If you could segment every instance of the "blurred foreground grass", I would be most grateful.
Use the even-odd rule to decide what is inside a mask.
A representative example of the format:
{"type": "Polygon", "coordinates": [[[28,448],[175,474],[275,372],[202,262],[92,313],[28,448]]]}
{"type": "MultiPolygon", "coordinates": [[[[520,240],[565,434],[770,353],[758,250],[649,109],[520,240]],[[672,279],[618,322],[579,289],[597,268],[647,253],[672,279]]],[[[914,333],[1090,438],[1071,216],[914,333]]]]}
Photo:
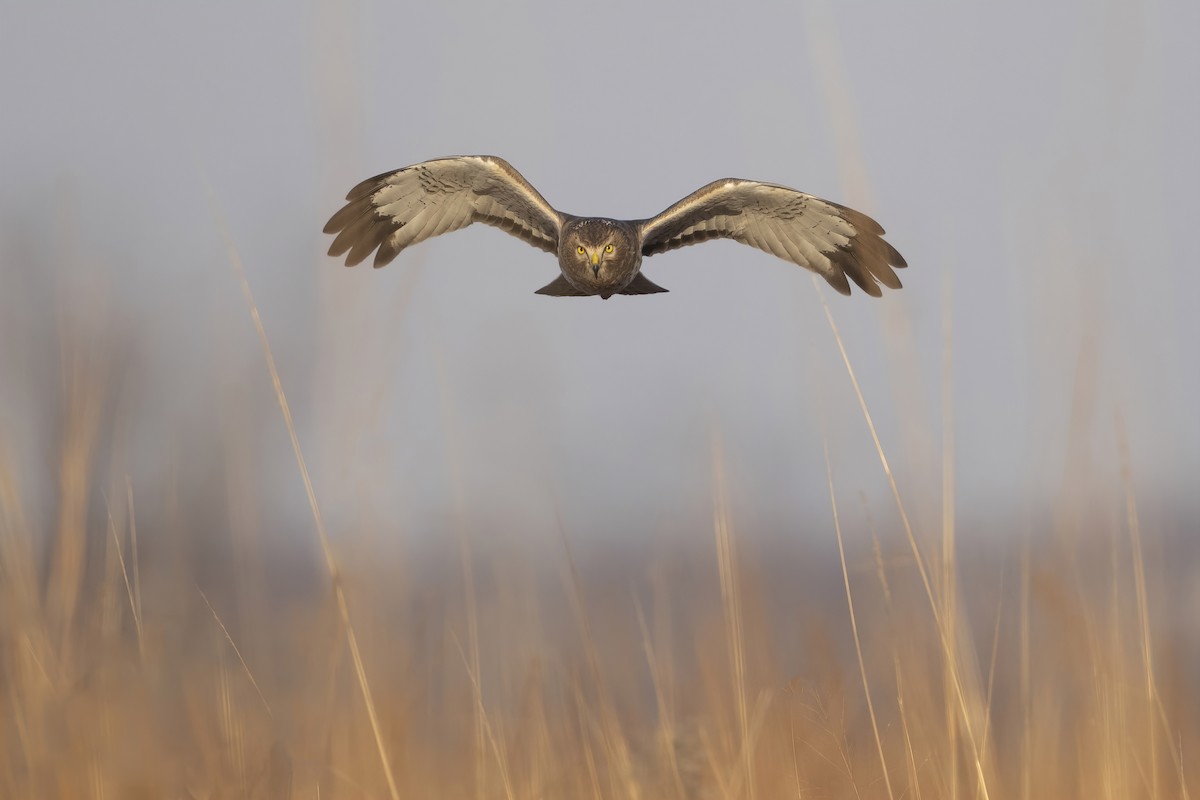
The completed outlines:
{"type": "Polygon", "coordinates": [[[712,526],[684,549],[616,548],[601,559],[582,552],[562,529],[557,552],[534,556],[483,529],[404,554],[347,536],[315,546],[311,520],[279,543],[261,535],[255,499],[243,493],[250,465],[231,456],[209,481],[184,486],[167,478],[162,496],[147,500],[116,459],[126,422],[113,410],[120,369],[79,342],[64,348],[54,398],[51,514],[41,514],[11,450],[0,446],[0,798],[779,798],[1186,798],[1200,771],[1194,613],[1187,605],[1196,553],[1140,518],[1128,468],[1123,487],[1082,487],[1039,529],[992,543],[955,530],[951,513],[937,538],[920,530],[841,529],[842,490],[829,475],[834,527],[758,546],[739,539],[718,441],[712,457],[712,526]]]}

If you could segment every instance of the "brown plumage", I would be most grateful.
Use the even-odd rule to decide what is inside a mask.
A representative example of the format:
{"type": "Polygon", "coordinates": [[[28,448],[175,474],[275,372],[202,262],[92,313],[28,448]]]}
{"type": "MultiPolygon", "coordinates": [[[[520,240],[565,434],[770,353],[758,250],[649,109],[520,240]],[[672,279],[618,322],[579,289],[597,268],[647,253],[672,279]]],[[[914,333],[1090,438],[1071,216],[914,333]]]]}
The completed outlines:
{"type": "Polygon", "coordinates": [[[495,156],[463,156],[424,162],[366,180],[349,192],[346,205],[331,218],[323,230],[336,236],[328,252],[353,267],[375,252],[374,267],[385,266],[407,247],[476,222],[490,224],[558,257],[561,275],[536,293],[553,296],[600,296],[648,294],[667,291],[640,274],[643,257],[717,238],[726,238],[747,244],[821,274],[839,293],[850,294],[849,279],[873,297],[882,295],[880,285],[897,290],[902,285],[893,269],[907,266],[901,255],[881,237],[884,229],[864,213],[782,186],[738,179],[724,179],[708,184],[650,219],[632,221],[577,217],[556,211],[509,163],[495,156]]]}

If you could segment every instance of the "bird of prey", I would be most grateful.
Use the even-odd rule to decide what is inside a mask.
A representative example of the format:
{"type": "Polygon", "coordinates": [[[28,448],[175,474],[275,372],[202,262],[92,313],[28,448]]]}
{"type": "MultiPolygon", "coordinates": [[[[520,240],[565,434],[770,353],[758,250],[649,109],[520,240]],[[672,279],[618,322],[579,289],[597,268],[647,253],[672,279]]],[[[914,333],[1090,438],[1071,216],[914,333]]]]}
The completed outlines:
{"type": "Polygon", "coordinates": [[[643,257],[717,238],[727,238],[749,245],[816,272],[841,294],[850,295],[849,278],[870,296],[881,296],[879,284],[896,290],[902,286],[893,268],[906,267],[905,259],[882,237],[883,227],[861,212],[779,185],[729,178],[709,183],[652,218],[632,221],[570,215],[556,210],[505,159],[475,154],[427,161],[367,179],[349,191],[346,204],[325,224],[324,233],[337,234],[328,252],[353,267],[375,252],[374,267],[387,265],[406,247],[479,221],[492,225],[557,256],[561,274],[535,293],[552,296],[600,296],[653,294],[667,291],[640,273],[643,257]]]}

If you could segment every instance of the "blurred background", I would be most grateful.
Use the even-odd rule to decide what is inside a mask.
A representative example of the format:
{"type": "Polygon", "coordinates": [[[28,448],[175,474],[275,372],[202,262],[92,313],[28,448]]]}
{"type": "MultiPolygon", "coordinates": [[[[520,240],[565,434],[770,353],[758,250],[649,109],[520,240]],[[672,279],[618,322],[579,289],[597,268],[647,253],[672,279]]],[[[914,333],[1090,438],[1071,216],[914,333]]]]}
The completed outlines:
{"type": "MultiPolygon", "coordinates": [[[[29,379],[48,355],[40,350],[75,301],[131,338],[130,366],[150,381],[128,400],[150,473],[169,452],[151,419],[180,436],[218,403],[224,375],[247,373],[243,401],[271,404],[268,380],[205,187],[206,181],[246,265],[326,506],[354,516],[366,508],[416,525],[450,504],[454,484],[496,514],[522,525],[554,490],[596,537],[643,536],[660,512],[691,505],[707,488],[708,429],[719,426],[765,526],[824,512],[820,442],[826,436],[839,472],[882,502],[885,488],[808,274],[726,241],[656,257],[646,269],[671,295],[610,303],[552,301],[531,293],[555,273],[553,260],[486,227],[430,242],[382,272],[339,269],[319,228],[360,178],[444,154],[502,154],[564,211],[634,218],[652,215],[700,185],[726,175],[780,182],[863,209],[880,219],[910,263],[905,290],[881,300],[829,298],[884,439],[904,458],[900,481],[937,476],[943,330],[952,327],[959,501],[964,513],[1051,499],[1063,477],[1074,392],[1094,410],[1080,434],[1111,450],[1114,408],[1127,418],[1136,473],[1167,500],[1190,501],[1200,454],[1200,372],[1191,356],[1200,328],[1187,306],[1200,288],[1186,226],[1198,215],[1200,113],[1185,99],[1199,60],[1185,39],[1198,13],[1190,4],[1065,3],[1012,6],[801,4],[786,12],[769,4],[727,15],[689,6],[321,4],[88,5],[9,5],[4,27],[3,265],[5,437],[35,450],[38,397],[29,379]],[[447,463],[456,436],[460,461],[447,463]]],[[[263,460],[291,459],[280,430],[264,430],[263,460]]],[[[281,470],[278,492],[293,491],[296,476],[281,470]]]]}
{"type": "MultiPolygon", "coordinates": [[[[631,599],[657,585],[690,603],[692,582],[710,576],[718,624],[729,596],[715,560],[728,522],[772,614],[813,616],[821,603],[839,637],[849,632],[830,494],[832,477],[852,580],[896,567],[922,598],[919,548],[996,590],[964,599],[988,610],[974,621],[985,663],[999,610],[1040,548],[1142,575],[1124,595],[1192,675],[1199,632],[1200,318],[1190,307],[1200,289],[1192,232],[1200,211],[1200,108],[1194,101],[1200,5],[1185,2],[775,3],[151,3],[5,3],[0,10],[0,522],[9,547],[7,583],[39,599],[16,626],[67,632],[80,623],[89,581],[134,598],[129,548],[136,518],[146,582],[198,601],[184,574],[241,638],[251,673],[284,656],[264,636],[279,597],[327,595],[330,584],[312,511],[235,264],[240,264],[273,354],[335,559],[347,573],[364,631],[393,614],[455,629],[445,590],[473,609],[543,568],[555,575],[567,554],[598,618],[634,637],[621,662],[642,657],[631,599]],[[504,156],[561,211],[624,218],[649,217],[706,182],[729,175],[781,183],[866,211],[909,262],[902,292],[838,297],[798,268],[730,241],[650,258],[644,271],[670,294],[599,301],[534,296],[556,273],[554,258],[482,225],[408,249],[387,270],[347,269],[326,255],[322,225],[361,178],[423,160],[466,152],[504,156]],[[877,450],[839,349],[839,335],[878,434],[877,450]],[[393,598],[398,586],[422,587],[425,606],[393,598]],[[1145,554],[1128,551],[1129,532],[1146,533],[1145,554]]],[[[483,625],[497,658],[525,658],[509,628],[483,625]]],[[[390,647],[442,664],[421,642],[392,631],[390,647]]],[[[1068,584],[1104,595],[1113,584],[1082,567],[1068,584]]],[[[33,786],[26,737],[26,766],[0,771],[10,788],[33,786]]],[[[274,665],[277,708],[299,666],[274,665]]],[[[959,590],[943,580],[935,591],[943,616],[959,590]]],[[[62,669],[88,671],[82,639],[62,669]]],[[[144,648],[142,618],[116,625],[144,648]]],[[[277,719],[272,734],[295,757],[295,740],[277,719]]],[[[554,654],[562,641],[550,632],[531,649],[554,654]]],[[[808,650],[788,634],[775,656],[808,650]]],[[[724,782],[726,796],[754,788],[724,782]]]]}

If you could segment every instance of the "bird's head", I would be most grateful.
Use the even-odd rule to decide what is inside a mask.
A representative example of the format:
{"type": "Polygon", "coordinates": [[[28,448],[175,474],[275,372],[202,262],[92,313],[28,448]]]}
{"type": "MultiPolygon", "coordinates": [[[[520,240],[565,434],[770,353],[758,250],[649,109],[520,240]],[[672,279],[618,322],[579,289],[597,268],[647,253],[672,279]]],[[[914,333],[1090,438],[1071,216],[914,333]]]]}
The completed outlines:
{"type": "Polygon", "coordinates": [[[638,253],[635,236],[627,228],[616,221],[598,218],[572,220],[564,229],[560,251],[560,261],[573,267],[572,272],[586,278],[589,283],[597,286],[616,285],[628,280],[638,261],[638,253]]]}

